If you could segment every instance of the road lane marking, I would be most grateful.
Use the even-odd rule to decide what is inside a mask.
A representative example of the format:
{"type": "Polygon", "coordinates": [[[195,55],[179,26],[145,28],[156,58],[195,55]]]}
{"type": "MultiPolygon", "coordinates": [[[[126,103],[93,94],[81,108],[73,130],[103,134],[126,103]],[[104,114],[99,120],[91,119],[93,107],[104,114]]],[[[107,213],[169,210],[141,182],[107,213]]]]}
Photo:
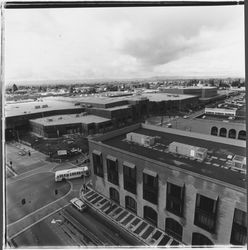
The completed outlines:
{"type": "Polygon", "coordinates": [[[63,196],[56,200],[38,209],[28,214],[14,222],[11,223],[7,225],[7,227],[12,226],[21,221],[31,216],[47,207],[53,204],[54,204],[59,201],[63,199],[67,196],[73,191],[72,187],[72,183],[70,182],[69,181],[70,186],[70,190],[63,196]]]}
{"type": "Polygon", "coordinates": [[[47,218],[57,212],[70,205],[70,203],[69,203],[65,205],[45,216],[33,223],[23,229],[17,233],[9,237],[8,236],[8,240],[10,240],[16,237],[22,233],[36,224],[47,218]]]}
{"type": "Polygon", "coordinates": [[[24,177],[19,179],[19,177],[18,179],[19,175],[15,180],[11,179],[14,181],[7,181],[6,183],[7,185],[15,183],[22,180],[30,177],[34,175],[36,175],[42,173],[49,173],[51,172],[47,171],[43,170],[45,171],[39,171],[29,175],[25,176],[24,177]]]}
{"type": "Polygon", "coordinates": [[[10,172],[15,176],[13,177],[17,176],[16,172],[14,171],[6,164],[6,166],[9,172],[10,172]]]}

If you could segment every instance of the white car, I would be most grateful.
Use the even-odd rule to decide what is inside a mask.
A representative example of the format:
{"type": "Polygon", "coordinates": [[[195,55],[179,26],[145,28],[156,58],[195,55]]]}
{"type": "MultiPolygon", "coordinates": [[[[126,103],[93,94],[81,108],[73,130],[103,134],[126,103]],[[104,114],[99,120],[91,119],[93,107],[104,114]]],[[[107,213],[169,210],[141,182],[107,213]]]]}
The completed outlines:
{"type": "Polygon", "coordinates": [[[71,204],[77,208],[78,210],[82,212],[83,211],[87,208],[87,205],[81,200],[77,198],[74,198],[70,200],[71,204]]]}

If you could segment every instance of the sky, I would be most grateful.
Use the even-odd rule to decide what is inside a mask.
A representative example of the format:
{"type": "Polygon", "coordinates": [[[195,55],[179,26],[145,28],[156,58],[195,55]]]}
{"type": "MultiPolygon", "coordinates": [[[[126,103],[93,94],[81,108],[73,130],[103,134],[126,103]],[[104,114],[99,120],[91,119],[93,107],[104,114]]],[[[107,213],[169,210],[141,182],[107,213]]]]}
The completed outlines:
{"type": "Polygon", "coordinates": [[[6,81],[58,80],[87,79],[103,79],[142,78],[158,76],[174,77],[178,76],[187,77],[244,77],[245,73],[244,52],[244,6],[220,6],[218,7],[185,7],[119,8],[49,9],[5,9],[5,77],[6,81]]]}

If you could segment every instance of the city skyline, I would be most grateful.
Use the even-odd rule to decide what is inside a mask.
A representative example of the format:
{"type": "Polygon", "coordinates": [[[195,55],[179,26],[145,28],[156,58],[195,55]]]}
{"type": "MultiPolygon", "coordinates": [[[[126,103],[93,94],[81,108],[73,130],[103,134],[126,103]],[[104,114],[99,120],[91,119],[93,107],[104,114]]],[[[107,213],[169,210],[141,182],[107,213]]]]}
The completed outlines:
{"type": "Polygon", "coordinates": [[[72,9],[14,10],[5,10],[5,81],[23,80],[25,81],[40,80],[102,79],[106,78],[113,79],[147,78],[159,76],[175,77],[179,76],[186,77],[192,76],[201,78],[206,76],[215,77],[244,77],[244,23],[243,6],[220,7],[189,7],[183,8],[179,7],[161,8],[112,8],[84,9],[72,9]]]}

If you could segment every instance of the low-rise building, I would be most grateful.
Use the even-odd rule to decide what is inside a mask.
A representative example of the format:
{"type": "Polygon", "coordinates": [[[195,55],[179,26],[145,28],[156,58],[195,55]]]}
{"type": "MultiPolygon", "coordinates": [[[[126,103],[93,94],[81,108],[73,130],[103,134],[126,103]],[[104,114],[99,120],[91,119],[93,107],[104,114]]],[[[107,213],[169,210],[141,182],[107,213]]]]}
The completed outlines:
{"type": "Polygon", "coordinates": [[[236,113],[237,109],[233,108],[233,109],[215,108],[205,108],[205,114],[210,115],[220,116],[229,117],[236,117],[236,113]]]}
{"type": "Polygon", "coordinates": [[[246,146],[244,141],[236,140],[189,132],[141,124],[131,126],[110,132],[89,141],[89,153],[91,161],[92,183],[95,190],[140,217],[169,234],[184,244],[189,245],[245,245],[247,240],[246,199],[247,194],[245,178],[246,164],[243,160],[245,153],[246,146]],[[202,154],[202,158],[194,157],[185,148],[180,152],[175,150],[175,145],[179,146],[186,143],[195,153],[198,149],[202,154]],[[154,138],[154,143],[141,143],[148,138],[154,138]],[[244,165],[240,168],[236,168],[240,162],[244,165]],[[133,134],[136,138],[134,141],[130,139],[133,134]]]}
{"type": "Polygon", "coordinates": [[[97,133],[102,133],[110,130],[113,128],[111,120],[102,117],[91,115],[75,114],[77,115],[68,115],[50,116],[45,118],[41,118],[30,120],[30,125],[32,132],[48,138],[55,138],[67,134],[79,133],[85,135],[97,133]]]}
{"type": "Polygon", "coordinates": [[[15,136],[17,130],[22,130],[26,131],[29,130],[29,120],[39,118],[45,117],[53,115],[76,114],[83,112],[85,109],[80,106],[76,106],[72,103],[60,101],[44,100],[46,101],[33,101],[18,103],[9,103],[5,104],[5,108],[4,112],[5,116],[5,136],[6,140],[15,136]]]}

